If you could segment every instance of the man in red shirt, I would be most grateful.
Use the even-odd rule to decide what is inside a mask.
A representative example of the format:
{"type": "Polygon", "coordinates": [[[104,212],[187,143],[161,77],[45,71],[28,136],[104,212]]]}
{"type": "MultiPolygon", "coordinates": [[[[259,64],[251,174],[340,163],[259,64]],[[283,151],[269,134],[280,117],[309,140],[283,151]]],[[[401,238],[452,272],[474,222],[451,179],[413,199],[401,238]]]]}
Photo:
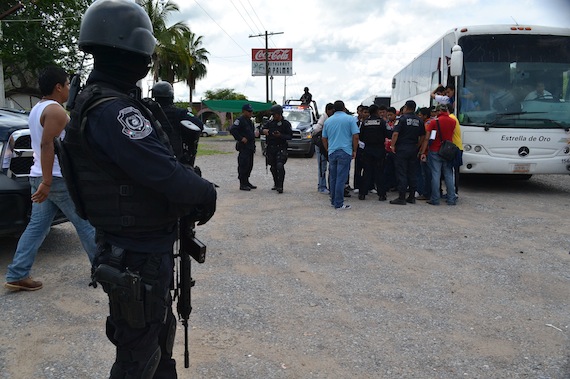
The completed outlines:
{"type": "Polygon", "coordinates": [[[422,160],[426,160],[426,152],[428,165],[431,171],[432,178],[431,183],[431,197],[428,203],[434,205],[439,205],[440,201],[440,191],[439,187],[441,174],[443,174],[447,192],[447,205],[455,205],[457,198],[455,190],[453,175],[453,161],[447,161],[437,154],[444,140],[452,141],[455,124],[455,120],[449,117],[448,108],[447,104],[439,104],[436,108],[437,118],[429,123],[426,127],[426,134],[430,137],[425,139],[420,150],[422,160]]]}

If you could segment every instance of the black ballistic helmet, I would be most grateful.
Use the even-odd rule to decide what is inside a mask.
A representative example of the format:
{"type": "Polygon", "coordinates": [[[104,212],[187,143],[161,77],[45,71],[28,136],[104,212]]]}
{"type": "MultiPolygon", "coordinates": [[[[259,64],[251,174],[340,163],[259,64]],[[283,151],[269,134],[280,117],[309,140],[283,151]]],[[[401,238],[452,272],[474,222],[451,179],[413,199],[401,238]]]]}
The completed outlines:
{"type": "Polygon", "coordinates": [[[149,57],[154,53],[156,43],[150,18],[141,6],[129,0],[98,0],[91,4],[84,15],[81,23],[78,43],[80,49],[88,53],[92,52],[92,47],[99,46],[109,47],[136,53],[149,57]]]}
{"type": "Polygon", "coordinates": [[[174,93],[172,85],[169,82],[165,81],[158,81],[152,88],[152,93],[154,98],[172,98],[174,97],[174,93]]]}
{"type": "Polygon", "coordinates": [[[276,104],[271,107],[270,112],[273,114],[281,114],[283,113],[283,109],[281,105],[276,104]]]}

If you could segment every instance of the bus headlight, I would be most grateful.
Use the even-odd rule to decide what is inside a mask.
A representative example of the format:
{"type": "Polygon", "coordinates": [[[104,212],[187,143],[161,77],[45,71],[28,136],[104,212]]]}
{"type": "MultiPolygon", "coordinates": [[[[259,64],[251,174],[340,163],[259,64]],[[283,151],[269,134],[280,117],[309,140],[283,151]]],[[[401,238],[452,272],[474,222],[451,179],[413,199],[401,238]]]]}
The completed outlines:
{"type": "Polygon", "coordinates": [[[563,153],[566,154],[570,153],[570,146],[566,146],[563,150],[563,153]]]}
{"type": "Polygon", "coordinates": [[[472,147],[471,145],[464,145],[464,151],[471,151],[472,147]]]}
{"type": "Polygon", "coordinates": [[[481,152],[482,148],[482,147],[478,145],[474,147],[474,151],[477,152],[481,152]]]}

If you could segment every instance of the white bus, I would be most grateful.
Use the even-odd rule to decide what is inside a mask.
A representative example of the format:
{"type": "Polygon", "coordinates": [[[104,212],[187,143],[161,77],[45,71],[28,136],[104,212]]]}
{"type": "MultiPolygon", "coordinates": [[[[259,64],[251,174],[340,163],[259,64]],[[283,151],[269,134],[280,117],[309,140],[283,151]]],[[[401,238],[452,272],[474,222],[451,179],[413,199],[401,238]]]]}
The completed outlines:
{"type": "Polygon", "coordinates": [[[464,151],[461,173],[494,174],[516,174],[527,178],[534,174],[570,174],[570,29],[535,26],[504,25],[459,27],[451,30],[393,77],[391,103],[398,110],[407,100],[412,99],[421,107],[428,107],[435,104],[430,95],[439,84],[455,86],[456,115],[460,121],[464,151]],[[537,86],[545,88],[545,92],[536,91],[537,86]]]}

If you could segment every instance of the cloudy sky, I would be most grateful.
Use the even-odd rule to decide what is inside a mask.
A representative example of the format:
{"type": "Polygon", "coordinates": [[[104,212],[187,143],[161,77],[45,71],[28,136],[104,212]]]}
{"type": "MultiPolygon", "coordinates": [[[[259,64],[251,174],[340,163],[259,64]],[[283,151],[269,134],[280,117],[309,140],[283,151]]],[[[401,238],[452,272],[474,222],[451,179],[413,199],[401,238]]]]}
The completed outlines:
{"type": "MultiPolygon", "coordinates": [[[[231,88],[255,101],[266,101],[265,77],[251,76],[251,48],[264,48],[265,39],[251,36],[268,32],[283,32],[269,38],[269,48],[293,48],[293,75],[289,77],[274,77],[272,99],[281,103],[286,92],[286,98],[299,98],[306,85],[322,110],[327,102],[343,99],[348,109],[354,111],[357,105],[370,96],[390,96],[391,77],[450,29],[460,26],[492,24],[515,24],[570,27],[570,0],[443,0],[300,0],[278,1],[254,0],[174,0],[180,8],[180,13],[173,14],[170,22],[185,21],[195,34],[203,36],[203,46],[210,52],[207,78],[198,81],[193,101],[199,101],[207,89],[231,88]]],[[[188,88],[182,85],[175,86],[177,100],[188,100],[188,88]]]]}

